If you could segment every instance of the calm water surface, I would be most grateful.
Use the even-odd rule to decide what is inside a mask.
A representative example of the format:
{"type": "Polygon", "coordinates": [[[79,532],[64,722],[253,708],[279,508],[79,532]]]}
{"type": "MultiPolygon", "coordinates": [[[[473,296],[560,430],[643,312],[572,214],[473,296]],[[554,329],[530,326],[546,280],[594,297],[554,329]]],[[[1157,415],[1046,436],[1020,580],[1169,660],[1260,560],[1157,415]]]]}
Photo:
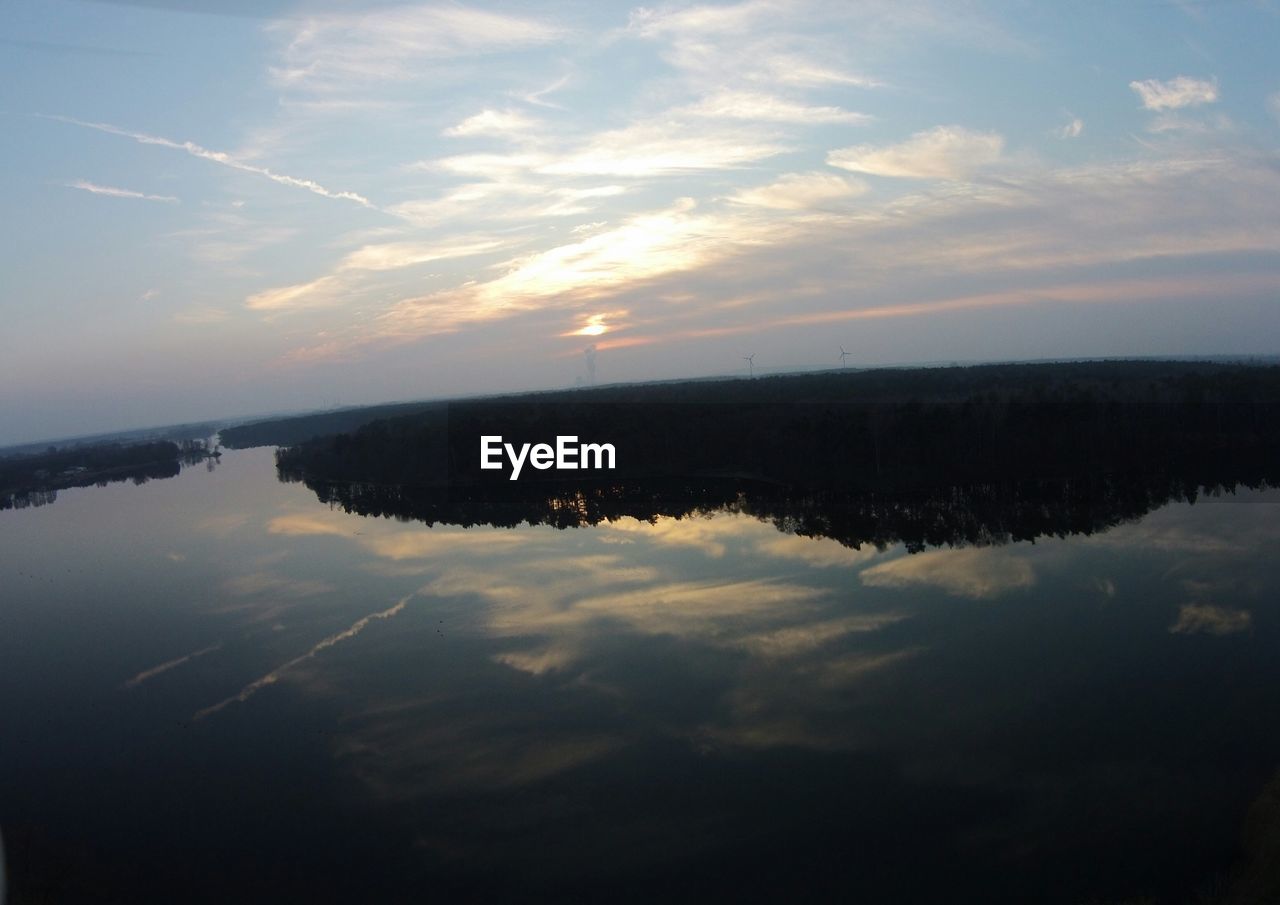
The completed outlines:
{"type": "Polygon", "coordinates": [[[1279,495],[1258,491],[1171,505],[1098,536],[912,554],[789,535],[745,515],[619,521],[591,528],[462,528],[352,516],[321,504],[305,486],[277,482],[270,449],[227,453],[216,472],[192,469],[171,480],[64,491],[51,506],[0,513],[0,816],[15,902],[326,901],[832,899],[859,902],[1261,902],[1280,822],[1279,495]]]}

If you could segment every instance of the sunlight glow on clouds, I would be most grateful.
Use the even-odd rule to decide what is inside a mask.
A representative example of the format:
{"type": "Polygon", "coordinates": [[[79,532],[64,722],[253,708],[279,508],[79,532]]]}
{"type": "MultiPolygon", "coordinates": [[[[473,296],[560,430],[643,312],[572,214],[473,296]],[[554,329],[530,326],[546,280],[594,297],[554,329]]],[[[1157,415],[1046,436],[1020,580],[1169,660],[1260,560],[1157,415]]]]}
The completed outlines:
{"type": "Polygon", "coordinates": [[[802,210],[820,206],[828,202],[859,196],[868,191],[868,186],[861,181],[848,179],[835,174],[819,172],[785,174],[775,182],[768,185],[739,191],[729,199],[739,204],[784,210],[802,210]]]}
{"type": "Polygon", "coordinates": [[[914,179],[944,179],[951,180],[968,178],[977,170],[995,163],[1001,159],[1004,145],[1004,137],[992,132],[975,132],[959,126],[939,126],[930,130],[916,133],[904,142],[887,146],[859,145],[831,151],[827,156],[827,164],[846,170],[880,176],[914,179]]]}

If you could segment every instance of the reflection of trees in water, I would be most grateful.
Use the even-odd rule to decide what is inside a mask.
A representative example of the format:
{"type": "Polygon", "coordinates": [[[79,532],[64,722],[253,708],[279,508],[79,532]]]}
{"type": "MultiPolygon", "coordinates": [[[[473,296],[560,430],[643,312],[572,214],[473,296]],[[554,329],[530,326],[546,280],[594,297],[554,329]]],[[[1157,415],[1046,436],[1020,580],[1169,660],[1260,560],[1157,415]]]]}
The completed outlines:
{"type": "Polygon", "coordinates": [[[804,536],[832,538],[847,546],[904,544],[914,552],[933,546],[985,546],[1052,536],[1091,535],[1139,517],[1171,501],[1193,501],[1203,492],[1215,494],[1241,486],[1266,487],[1261,479],[1195,481],[1184,475],[1141,473],[1072,480],[1046,480],[945,486],[924,490],[873,493],[805,491],[774,485],[734,481],[653,481],[600,486],[580,485],[553,491],[544,485],[523,495],[500,499],[470,490],[363,482],[335,483],[314,480],[281,470],[283,480],[302,480],[325,502],[358,514],[466,526],[512,527],[524,523],[562,528],[587,526],[629,517],[651,521],[661,517],[689,517],[724,512],[745,514],[773,524],[779,531],[804,536]]]}
{"type": "Polygon", "coordinates": [[[1280,414],[1271,368],[1251,384],[1236,374],[1228,385],[1192,380],[1156,391],[1147,385],[1075,386],[1046,393],[1039,386],[945,401],[858,402],[593,404],[514,401],[457,403],[416,416],[376,422],[350,434],[318,439],[276,453],[281,479],[304,481],[324,501],[361,514],[463,525],[513,526],[525,522],[571,528],[629,516],[648,520],[726,511],[750,514],[790,533],[833,538],[849,546],[904,543],[912,550],[944,545],[980,545],[1101,531],[1173,501],[1194,500],[1199,493],[1268,486],[1280,479],[1280,414]],[[496,434],[515,442],[550,442],[558,435],[576,435],[584,442],[611,442],[619,452],[616,472],[538,472],[526,467],[518,482],[479,467],[479,436],[496,434]]]}

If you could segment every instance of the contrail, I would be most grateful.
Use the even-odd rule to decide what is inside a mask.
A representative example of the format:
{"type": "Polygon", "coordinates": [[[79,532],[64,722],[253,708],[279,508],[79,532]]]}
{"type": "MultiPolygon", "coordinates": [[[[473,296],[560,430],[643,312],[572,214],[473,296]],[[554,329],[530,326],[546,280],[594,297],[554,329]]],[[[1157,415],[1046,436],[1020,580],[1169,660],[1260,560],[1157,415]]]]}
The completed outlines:
{"type": "Polygon", "coordinates": [[[181,665],[186,662],[221,648],[222,643],[218,642],[205,648],[198,650],[139,673],[124,683],[123,688],[134,688],[153,677],[181,665]]]}
{"type": "Polygon", "coordinates": [[[246,701],[262,688],[277,682],[283,673],[302,662],[315,657],[321,651],[358,634],[374,619],[389,619],[402,611],[413,594],[403,598],[391,608],[362,617],[345,630],[322,640],[305,653],[289,661],[247,685],[237,694],[211,706],[198,711],[193,716],[193,720],[199,720],[223,709],[233,703],[246,701]]]}
{"type": "Polygon", "coordinates": [[[64,183],[66,187],[78,189],[94,194],[112,197],[174,203],[178,203],[180,199],[174,196],[148,194],[128,189],[110,186],[103,186],[81,179],[74,182],[64,183]]]}
{"type": "Polygon", "coordinates": [[[128,130],[106,123],[89,122],[54,114],[34,114],[41,118],[57,121],[131,139],[141,144],[152,145],[183,151],[192,156],[219,164],[237,170],[262,176],[282,185],[301,188],[323,197],[351,201],[369,209],[378,210],[376,206],[365,197],[353,192],[343,191],[335,192],[314,181],[276,173],[266,168],[252,165],[239,160],[225,153],[208,149],[189,141],[179,142],[166,138],[128,130]]]}

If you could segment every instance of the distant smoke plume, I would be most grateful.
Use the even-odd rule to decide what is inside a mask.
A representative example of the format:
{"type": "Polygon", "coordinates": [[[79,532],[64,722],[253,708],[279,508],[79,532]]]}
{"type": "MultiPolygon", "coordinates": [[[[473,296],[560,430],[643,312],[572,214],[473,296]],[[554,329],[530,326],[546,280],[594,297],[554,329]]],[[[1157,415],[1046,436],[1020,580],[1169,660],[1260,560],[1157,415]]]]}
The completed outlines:
{"type": "Polygon", "coordinates": [[[587,347],[584,351],[588,375],[588,383],[593,386],[596,382],[596,348],[594,344],[587,347]]]}

